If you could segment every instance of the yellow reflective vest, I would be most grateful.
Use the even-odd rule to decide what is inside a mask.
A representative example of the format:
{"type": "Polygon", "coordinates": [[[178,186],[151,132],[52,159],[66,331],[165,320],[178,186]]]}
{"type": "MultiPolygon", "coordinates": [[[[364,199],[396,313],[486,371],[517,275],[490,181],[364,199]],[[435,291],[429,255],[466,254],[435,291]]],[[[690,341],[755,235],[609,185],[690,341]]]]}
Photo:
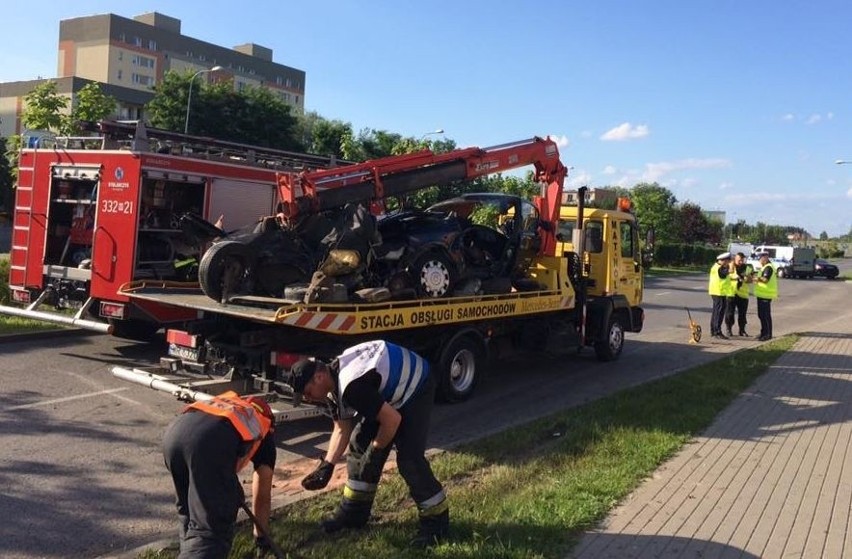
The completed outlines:
{"type": "Polygon", "coordinates": [[[770,262],[766,266],[771,267],[773,273],[767,282],[759,282],[755,283],[754,293],[757,298],[764,299],[769,299],[771,300],[777,298],[778,294],[778,278],[776,266],[770,262]]]}
{"type": "Polygon", "coordinates": [[[708,293],[712,296],[721,296],[730,297],[734,295],[737,287],[731,281],[730,274],[724,278],[719,278],[719,272],[721,265],[716,262],[711,269],[709,280],[708,293]]]}
{"type": "Polygon", "coordinates": [[[745,264],[744,267],[745,270],[743,276],[743,280],[739,287],[736,291],[736,295],[742,298],[748,298],[750,294],[750,284],[746,283],[746,279],[750,277],[753,272],[753,266],[750,264],[745,264]]]}

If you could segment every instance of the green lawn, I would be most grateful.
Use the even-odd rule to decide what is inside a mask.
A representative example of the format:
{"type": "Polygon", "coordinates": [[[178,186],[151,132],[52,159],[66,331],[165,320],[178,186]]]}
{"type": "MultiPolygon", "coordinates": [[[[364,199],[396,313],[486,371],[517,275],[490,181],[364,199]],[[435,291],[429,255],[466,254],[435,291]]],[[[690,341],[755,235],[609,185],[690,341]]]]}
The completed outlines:
{"type": "MultiPolygon", "coordinates": [[[[440,454],[431,460],[437,476],[445,483],[450,501],[452,539],[429,552],[431,557],[528,559],[566,557],[584,530],[597,524],[646,477],[691,439],[708,427],[715,417],[795,342],[795,337],[786,337],[753,349],[736,352],[721,360],[605,398],[440,454]]],[[[302,501],[276,511],[272,526],[275,539],[292,558],[421,558],[424,553],[409,548],[406,543],[416,530],[416,513],[401,479],[395,472],[385,475],[374,509],[374,524],[366,531],[327,536],[318,529],[318,521],[333,510],[339,498],[336,492],[302,501]]],[[[249,557],[253,544],[245,525],[237,536],[230,558],[249,557]]],[[[145,559],[176,557],[174,550],[143,553],[145,559]]]]}

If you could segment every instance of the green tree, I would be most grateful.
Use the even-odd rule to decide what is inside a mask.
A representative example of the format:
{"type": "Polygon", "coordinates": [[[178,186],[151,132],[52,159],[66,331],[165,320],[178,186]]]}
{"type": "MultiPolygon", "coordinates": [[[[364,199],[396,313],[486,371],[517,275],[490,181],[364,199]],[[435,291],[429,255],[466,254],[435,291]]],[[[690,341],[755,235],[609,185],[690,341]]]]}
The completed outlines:
{"type": "Polygon", "coordinates": [[[676,221],[677,210],[676,208],[677,200],[673,193],[656,183],[641,183],[634,186],[631,191],[631,198],[634,204],[636,215],[643,227],[654,227],[656,242],[677,242],[678,236],[676,221]]]}
{"type": "Polygon", "coordinates": [[[34,87],[24,98],[24,108],[22,112],[21,119],[23,126],[31,130],[43,130],[58,133],[65,133],[68,120],[62,113],[68,106],[70,99],[58,93],[58,87],[56,82],[49,80],[34,87]]]}
{"type": "Polygon", "coordinates": [[[0,154],[4,154],[0,158],[0,210],[11,212],[14,204],[14,189],[13,191],[14,180],[12,170],[12,166],[9,159],[6,155],[7,151],[7,138],[0,138],[0,154]]]}
{"type": "Polygon", "coordinates": [[[63,125],[66,132],[77,135],[81,130],[80,123],[84,121],[97,122],[110,116],[114,113],[117,104],[116,99],[108,95],[104,94],[99,83],[92,82],[87,84],[76,93],[71,114],[63,125]]]}
{"type": "Polygon", "coordinates": [[[183,132],[187,123],[187,101],[190,100],[188,129],[191,134],[213,137],[228,141],[295,151],[304,151],[304,146],[300,140],[296,119],[292,114],[290,106],[265,87],[248,87],[241,91],[234,91],[233,81],[222,81],[212,84],[205,83],[192,73],[167,72],[160,83],[154,87],[154,98],[145,106],[152,126],[180,132],[183,132]],[[192,84],[192,98],[188,97],[192,84]]]}
{"type": "Polygon", "coordinates": [[[819,236],[819,240],[821,241],[825,241],[829,240],[829,237],[826,231],[822,231],[819,236]]]}
{"type": "Polygon", "coordinates": [[[708,219],[699,205],[691,202],[685,202],[678,207],[676,215],[675,226],[677,236],[676,241],[685,244],[695,244],[710,243],[717,246],[721,242],[723,226],[720,221],[708,219]]]}

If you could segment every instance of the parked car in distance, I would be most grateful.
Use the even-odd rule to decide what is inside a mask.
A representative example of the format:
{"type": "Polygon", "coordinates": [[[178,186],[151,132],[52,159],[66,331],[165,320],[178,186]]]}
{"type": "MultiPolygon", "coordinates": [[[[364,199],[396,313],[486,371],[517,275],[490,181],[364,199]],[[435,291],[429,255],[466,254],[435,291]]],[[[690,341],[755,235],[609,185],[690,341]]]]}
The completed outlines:
{"type": "Polygon", "coordinates": [[[834,279],[838,277],[839,273],[839,268],[835,265],[821,259],[815,259],[815,275],[825,277],[829,279],[834,279]]]}

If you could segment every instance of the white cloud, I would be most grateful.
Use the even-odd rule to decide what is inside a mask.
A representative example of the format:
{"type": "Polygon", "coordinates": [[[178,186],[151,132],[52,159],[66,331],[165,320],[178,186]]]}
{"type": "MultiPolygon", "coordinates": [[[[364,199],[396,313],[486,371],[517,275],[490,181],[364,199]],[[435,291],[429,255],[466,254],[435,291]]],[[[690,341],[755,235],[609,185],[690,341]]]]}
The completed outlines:
{"type": "Polygon", "coordinates": [[[789,122],[795,120],[795,116],[791,113],[787,113],[787,114],[782,115],[781,120],[784,121],[789,122]]]}
{"type": "Polygon", "coordinates": [[[623,141],[631,139],[643,138],[649,135],[649,129],[647,125],[641,125],[633,126],[630,122],[625,122],[603,134],[600,138],[603,141],[623,141]]]}
{"type": "Polygon", "coordinates": [[[549,139],[555,142],[560,149],[568,147],[570,144],[570,140],[564,135],[548,135],[549,139]]]}
{"type": "Polygon", "coordinates": [[[603,176],[604,175],[612,175],[616,173],[617,171],[616,167],[615,167],[611,165],[606,165],[602,171],[603,176]]]}
{"type": "Polygon", "coordinates": [[[569,171],[567,183],[567,187],[574,189],[591,184],[593,177],[589,172],[581,170],[577,170],[576,172],[569,171]]]}
{"type": "Polygon", "coordinates": [[[846,195],[848,199],[849,198],[852,199],[852,188],[851,188],[847,191],[846,195]]]}
{"type": "Polygon", "coordinates": [[[833,120],[834,117],[834,113],[832,112],[828,112],[826,115],[826,119],[829,120],[833,120]]]}
{"type": "Polygon", "coordinates": [[[734,184],[729,182],[724,182],[720,183],[719,188],[721,190],[727,190],[734,187],[734,184]]]}
{"type": "Polygon", "coordinates": [[[708,158],[704,159],[691,158],[687,159],[669,162],[651,163],[646,164],[646,169],[641,178],[645,181],[652,182],[659,181],[660,178],[669,173],[681,170],[690,169],[706,169],[730,167],[731,164],[729,160],[721,158],[708,158]]]}
{"type": "Polygon", "coordinates": [[[814,113],[816,114],[813,114],[809,117],[808,118],[805,123],[809,125],[818,123],[822,120],[822,116],[819,114],[814,113]]]}
{"type": "Polygon", "coordinates": [[[585,138],[589,138],[593,136],[593,135],[592,131],[586,130],[585,130],[581,132],[581,137],[585,138]]]}

